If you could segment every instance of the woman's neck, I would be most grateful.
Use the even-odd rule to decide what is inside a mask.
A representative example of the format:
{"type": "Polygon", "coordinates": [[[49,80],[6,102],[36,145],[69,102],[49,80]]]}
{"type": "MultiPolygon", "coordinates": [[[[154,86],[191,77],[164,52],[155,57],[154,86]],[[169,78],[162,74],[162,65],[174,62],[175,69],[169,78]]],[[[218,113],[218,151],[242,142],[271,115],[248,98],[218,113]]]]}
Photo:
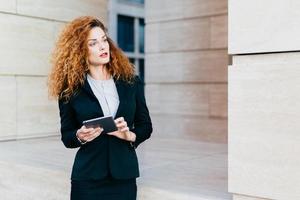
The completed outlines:
{"type": "Polygon", "coordinates": [[[109,74],[104,66],[105,65],[100,65],[102,66],[90,66],[89,70],[89,74],[93,79],[98,80],[106,80],[110,79],[111,75],[109,74]]]}

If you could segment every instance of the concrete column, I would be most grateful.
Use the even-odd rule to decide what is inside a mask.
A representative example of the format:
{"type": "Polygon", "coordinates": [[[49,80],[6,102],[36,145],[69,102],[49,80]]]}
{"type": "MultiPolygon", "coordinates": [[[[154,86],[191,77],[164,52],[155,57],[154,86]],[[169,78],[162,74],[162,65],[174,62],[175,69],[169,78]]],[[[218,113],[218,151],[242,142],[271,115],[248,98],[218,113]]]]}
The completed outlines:
{"type": "Polygon", "coordinates": [[[300,41],[299,37],[300,31],[299,11],[300,7],[300,2],[296,0],[280,0],[276,1],[268,0],[263,1],[259,0],[229,0],[229,53],[233,55],[233,64],[229,68],[229,104],[228,115],[229,121],[228,125],[229,149],[229,192],[234,193],[233,200],[251,200],[272,199],[277,200],[300,199],[299,185],[300,181],[300,161],[299,157],[300,151],[299,117],[300,105],[300,41]]]}
{"type": "Polygon", "coordinates": [[[190,139],[197,139],[205,141],[227,143],[227,64],[228,60],[227,51],[227,1],[213,0],[191,0],[187,1],[175,0],[164,0],[162,1],[146,1],[146,70],[145,74],[146,84],[146,93],[154,123],[160,137],[174,137],[190,139]],[[174,124],[178,125],[174,129],[174,124]]]}

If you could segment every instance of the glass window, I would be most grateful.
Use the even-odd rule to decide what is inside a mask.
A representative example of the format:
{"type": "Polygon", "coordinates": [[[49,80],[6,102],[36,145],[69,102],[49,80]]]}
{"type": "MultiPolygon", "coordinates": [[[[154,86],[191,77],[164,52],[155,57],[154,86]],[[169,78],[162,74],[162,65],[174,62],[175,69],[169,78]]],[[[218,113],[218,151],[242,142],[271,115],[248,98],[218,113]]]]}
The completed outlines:
{"type": "Polygon", "coordinates": [[[129,58],[130,63],[134,64],[135,63],[135,59],[133,58],[129,58]]]}
{"type": "Polygon", "coordinates": [[[138,60],[139,62],[139,76],[142,82],[144,87],[143,88],[143,93],[145,93],[145,87],[144,89],[145,85],[144,74],[145,74],[144,65],[144,59],[140,59],[138,60]]]}
{"type": "Polygon", "coordinates": [[[144,28],[145,26],[144,22],[144,19],[139,19],[139,52],[144,53],[144,38],[145,32],[144,28]]]}
{"type": "Polygon", "coordinates": [[[144,59],[139,59],[139,76],[143,83],[144,83],[144,77],[145,73],[144,66],[144,59]]]}
{"type": "Polygon", "coordinates": [[[118,15],[118,22],[117,35],[117,39],[119,47],[124,51],[129,52],[134,52],[134,19],[135,18],[121,15],[118,15]]]}
{"type": "Polygon", "coordinates": [[[144,0],[125,0],[127,1],[137,3],[144,4],[144,0]]]}

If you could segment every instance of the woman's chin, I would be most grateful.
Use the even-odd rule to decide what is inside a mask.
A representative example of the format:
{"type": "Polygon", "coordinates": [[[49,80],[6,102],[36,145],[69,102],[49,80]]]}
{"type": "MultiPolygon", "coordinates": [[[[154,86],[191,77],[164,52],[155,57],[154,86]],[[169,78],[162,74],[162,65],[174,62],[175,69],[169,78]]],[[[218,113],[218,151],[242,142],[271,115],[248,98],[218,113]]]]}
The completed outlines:
{"type": "Polygon", "coordinates": [[[96,66],[104,65],[109,63],[109,59],[105,60],[103,60],[95,62],[90,62],[91,65],[96,66]]]}

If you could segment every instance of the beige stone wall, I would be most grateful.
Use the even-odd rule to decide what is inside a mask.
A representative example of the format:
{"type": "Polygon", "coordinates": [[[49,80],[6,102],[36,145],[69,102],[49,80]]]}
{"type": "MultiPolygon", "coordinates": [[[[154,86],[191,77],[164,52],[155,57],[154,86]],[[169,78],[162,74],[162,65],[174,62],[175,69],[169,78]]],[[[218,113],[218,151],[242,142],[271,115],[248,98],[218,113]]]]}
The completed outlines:
{"type": "Polygon", "coordinates": [[[268,54],[256,55],[234,56],[233,65],[229,71],[229,168],[229,188],[230,192],[271,199],[300,199],[299,185],[300,177],[299,169],[300,165],[299,155],[300,149],[300,139],[299,134],[300,126],[297,122],[300,108],[300,98],[299,94],[300,88],[300,62],[300,53],[282,53],[277,55],[268,54]]]}
{"type": "Polygon", "coordinates": [[[238,0],[229,0],[229,9],[229,13],[232,14],[229,25],[229,50],[231,54],[252,53],[272,52],[293,51],[299,51],[300,45],[299,29],[300,25],[300,14],[299,10],[300,4],[299,0],[275,0],[277,1],[269,0],[248,0],[244,1],[238,0]]]}
{"type": "Polygon", "coordinates": [[[228,111],[229,163],[229,192],[234,193],[234,200],[249,200],[272,199],[277,200],[300,199],[300,192],[299,188],[300,176],[299,170],[300,166],[300,136],[299,132],[300,88],[300,44],[299,39],[300,29],[298,23],[300,4],[297,0],[284,1],[284,0],[273,1],[245,0],[247,1],[229,0],[229,53],[233,55],[233,62],[229,69],[229,107],[228,111]]]}
{"type": "Polygon", "coordinates": [[[223,142],[227,142],[227,67],[228,63],[227,48],[227,1],[223,0],[191,0],[187,1],[177,0],[164,0],[160,1],[146,1],[146,70],[145,74],[146,78],[146,96],[154,123],[155,133],[162,137],[167,137],[171,136],[183,138],[196,138],[206,141],[223,142]]]}
{"type": "Polygon", "coordinates": [[[73,0],[52,1],[48,0],[0,0],[0,46],[2,47],[0,51],[1,58],[0,67],[0,123],[1,129],[0,136],[0,140],[45,136],[49,135],[58,134],[59,124],[57,101],[48,101],[46,82],[49,69],[49,58],[57,36],[61,27],[67,22],[78,16],[85,15],[94,15],[106,21],[107,11],[107,0],[89,0],[85,1],[73,0]]]}

